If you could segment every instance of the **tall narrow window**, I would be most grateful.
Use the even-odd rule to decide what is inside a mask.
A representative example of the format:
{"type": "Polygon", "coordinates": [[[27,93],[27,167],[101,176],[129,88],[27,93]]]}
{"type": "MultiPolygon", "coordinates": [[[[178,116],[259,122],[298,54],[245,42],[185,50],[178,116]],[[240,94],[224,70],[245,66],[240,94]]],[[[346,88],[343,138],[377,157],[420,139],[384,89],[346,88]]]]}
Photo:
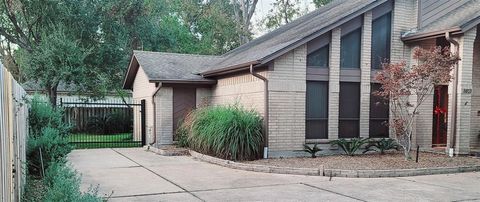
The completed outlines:
{"type": "Polygon", "coordinates": [[[359,137],[359,131],[360,109],[360,83],[352,82],[340,82],[340,95],[339,100],[340,98],[339,115],[339,138],[352,138],[359,137]]]}
{"type": "Polygon", "coordinates": [[[369,136],[373,138],[389,137],[389,129],[387,124],[389,120],[389,105],[388,100],[375,94],[381,88],[381,84],[373,83],[371,85],[370,105],[370,109],[369,132],[369,136]]]}
{"type": "Polygon", "coordinates": [[[341,37],[341,51],[340,49],[341,55],[340,57],[341,61],[341,68],[350,69],[360,68],[360,63],[361,41],[361,28],[359,28],[341,37]]]}
{"type": "Polygon", "coordinates": [[[307,66],[313,68],[327,68],[329,63],[329,46],[328,44],[311,53],[307,56],[307,66]]]}
{"type": "Polygon", "coordinates": [[[372,40],[371,55],[371,59],[372,69],[382,69],[382,62],[390,59],[391,33],[391,13],[388,13],[376,19],[372,23],[372,40]]]}
{"type": "Polygon", "coordinates": [[[306,139],[327,139],[328,137],[328,82],[307,82],[306,103],[306,139]]]}

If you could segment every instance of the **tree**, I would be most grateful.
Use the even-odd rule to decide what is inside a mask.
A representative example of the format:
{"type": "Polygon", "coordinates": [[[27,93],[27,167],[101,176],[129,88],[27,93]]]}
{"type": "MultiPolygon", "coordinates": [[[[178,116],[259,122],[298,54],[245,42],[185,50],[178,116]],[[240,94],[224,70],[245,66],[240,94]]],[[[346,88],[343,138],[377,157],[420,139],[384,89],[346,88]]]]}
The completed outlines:
{"type": "Polygon", "coordinates": [[[251,27],[251,19],[255,11],[258,0],[232,0],[232,4],[236,21],[241,31],[238,35],[241,44],[243,44],[249,42],[251,38],[252,34],[250,29],[251,27]]]}
{"type": "Polygon", "coordinates": [[[325,5],[326,5],[332,1],[333,0],[313,0],[313,4],[314,3],[316,8],[319,8],[325,5]]]}
{"type": "Polygon", "coordinates": [[[45,88],[50,99],[49,101],[55,106],[57,98],[57,88],[60,83],[64,81],[66,85],[75,85],[82,86],[86,78],[96,80],[88,76],[92,75],[92,73],[85,65],[84,61],[89,53],[89,51],[79,46],[79,43],[71,39],[64,33],[63,29],[58,29],[51,33],[42,35],[42,40],[37,46],[33,47],[33,51],[29,52],[23,49],[20,50],[20,63],[24,68],[25,74],[29,80],[37,80],[38,84],[45,88]]]}
{"type": "Polygon", "coordinates": [[[389,127],[394,134],[398,142],[404,150],[405,159],[410,159],[410,153],[412,145],[412,138],[414,134],[413,127],[416,117],[419,113],[418,109],[432,93],[436,85],[446,84],[452,80],[451,72],[454,66],[458,62],[459,57],[451,53],[448,47],[443,49],[440,46],[429,50],[418,48],[414,49],[412,58],[416,60],[416,64],[408,67],[405,61],[397,63],[383,63],[383,70],[376,75],[376,79],[382,86],[380,90],[374,94],[389,100],[390,104],[391,119],[389,127]]]}
{"type": "Polygon", "coordinates": [[[273,8],[269,10],[269,12],[266,16],[262,21],[262,22],[267,29],[274,29],[279,27],[290,22],[301,15],[299,4],[300,4],[300,0],[276,0],[272,5],[273,8]]]}

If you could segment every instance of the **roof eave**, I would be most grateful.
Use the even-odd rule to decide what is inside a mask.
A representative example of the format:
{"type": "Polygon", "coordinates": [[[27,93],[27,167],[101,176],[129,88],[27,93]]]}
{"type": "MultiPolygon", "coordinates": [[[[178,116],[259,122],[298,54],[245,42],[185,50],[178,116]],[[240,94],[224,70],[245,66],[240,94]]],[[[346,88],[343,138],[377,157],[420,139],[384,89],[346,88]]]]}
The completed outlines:
{"type": "Polygon", "coordinates": [[[401,37],[401,40],[406,43],[410,43],[418,41],[440,37],[445,35],[446,32],[448,32],[454,35],[462,34],[463,32],[461,28],[459,27],[452,27],[454,28],[445,29],[431,32],[418,34],[413,34],[405,37],[401,37]]]}
{"type": "Polygon", "coordinates": [[[215,70],[212,70],[200,73],[200,75],[206,78],[216,76],[232,73],[244,70],[249,68],[250,65],[255,65],[263,63],[260,61],[251,61],[249,62],[248,62],[236,65],[230,66],[223,68],[215,70]]]}
{"type": "Polygon", "coordinates": [[[125,75],[125,76],[122,88],[128,90],[133,90],[133,86],[132,88],[134,78],[138,69],[139,64],[136,58],[134,53],[133,52],[128,66],[127,72],[125,75]],[[136,67],[136,71],[131,69],[135,67],[136,67]],[[136,73],[133,73],[134,72],[136,73]]]}
{"type": "Polygon", "coordinates": [[[208,84],[213,85],[217,83],[217,81],[215,80],[190,80],[172,79],[152,79],[154,80],[149,80],[150,83],[154,83],[159,82],[169,84],[208,84]]]}

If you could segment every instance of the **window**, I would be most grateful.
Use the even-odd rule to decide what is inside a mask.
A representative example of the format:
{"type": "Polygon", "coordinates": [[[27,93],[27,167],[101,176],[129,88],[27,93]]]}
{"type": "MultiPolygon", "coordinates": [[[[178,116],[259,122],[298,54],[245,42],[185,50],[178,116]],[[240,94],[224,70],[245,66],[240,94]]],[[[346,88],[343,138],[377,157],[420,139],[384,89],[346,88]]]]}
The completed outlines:
{"type": "Polygon", "coordinates": [[[339,138],[350,138],[359,137],[359,130],[360,108],[360,83],[352,82],[340,82],[340,93],[339,97],[340,101],[339,112],[339,138]]]}
{"type": "Polygon", "coordinates": [[[380,69],[382,68],[381,64],[386,60],[390,60],[391,26],[391,13],[388,13],[376,19],[372,23],[372,40],[371,59],[372,69],[380,69]]]}
{"type": "Polygon", "coordinates": [[[319,68],[324,68],[328,67],[329,61],[329,46],[328,44],[311,53],[307,56],[307,65],[308,67],[319,68]]]}
{"type": "Polygon", "coordinates": [[[327,139],[328,137],[328,82],[307,82],[306,101],[306,139],[327,139]]]}
{"type": "Polygon", "coordinates": [[[341,68],[345,68],[349,69],[360,68],[361,36],[361,28],[359,28],[355,30],[343,36],[342,35],[341,42],[341,68]]]}
{"type": "Polygon", "coordinates": [[[370,106],[370,110],[369,133],[370,138],[378,138],[389,137],[389,129],[387,124],[389,120],[389,105],[388,100],[379,96],[375,95],[376,91],[380,90],[381,84],[373,83],[371,85],[370,106]]]}

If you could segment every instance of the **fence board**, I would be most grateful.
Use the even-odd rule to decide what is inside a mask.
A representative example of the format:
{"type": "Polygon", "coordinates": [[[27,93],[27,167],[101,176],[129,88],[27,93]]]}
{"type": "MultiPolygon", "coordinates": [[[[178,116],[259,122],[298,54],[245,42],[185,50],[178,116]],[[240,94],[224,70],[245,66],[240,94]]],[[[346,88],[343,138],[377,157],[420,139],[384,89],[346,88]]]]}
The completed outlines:
{"type": "Polygon", "coordinates": [[[15,81],[10,73],[0,64],[2,70],[0,72],[0,201],[20,201],[23,191],[25,180],[26,139],[28,132],[27,120],[28,114],[28,108],[24,99],[26,94],[22,87],[15,81]]]}

